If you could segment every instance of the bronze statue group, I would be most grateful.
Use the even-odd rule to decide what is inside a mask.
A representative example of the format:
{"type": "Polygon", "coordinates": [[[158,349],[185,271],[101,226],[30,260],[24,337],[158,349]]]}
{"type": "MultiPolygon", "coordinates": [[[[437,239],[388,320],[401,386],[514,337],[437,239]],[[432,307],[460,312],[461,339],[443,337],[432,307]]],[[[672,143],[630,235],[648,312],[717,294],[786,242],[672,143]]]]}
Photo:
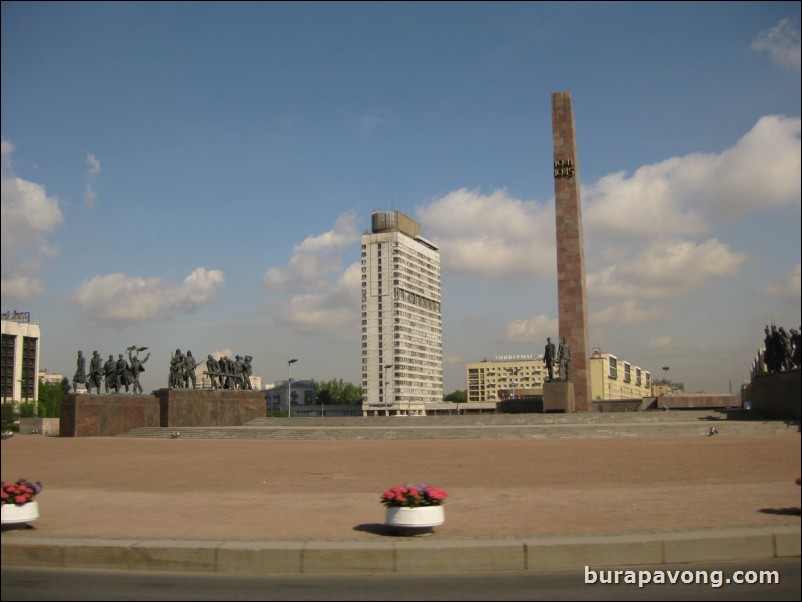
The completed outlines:
{"type": "Polygon", "coordinates": [[[147,350],[147,347],[139,347],[135,345],[127,348],[128,362],[121,352],[116,361],[112,353],[104,363],[98,351],[94,351],[87,372],[86,367],[86,361],[82,351],[78,351],[76,371],[72,380],[73,391],[77,393],[77,388],[79,384],[85,385],[87,393],[92,393],[93,388],[96,394],[100,394],[102,385],[106,394],[113,392],[119,394],[124,387],[125,392],[129,393],[132,387],[134,395],[143,393],[139,379],[140,375],[145,369],[143,364],[149,359],[150,352],[143,359],[138,356],[139,352],[147,350]]]}
{"type": "Polygon", "coordinates": [[[544,352],[544,363],[546,364],[548,375],[548,382],[554,381],[554,364],[558,364],[558,376],[560,381],[568,381],[571,352],[569,345],[564,336],[558,350],[548,337],[544,352]]]}
{"type": "MultiPolygon", "coordinates": [[[[233,361],[225,355],[216,360],[212,355],[208,355],[205,361],[206,368],[204,372],[209,378],[211,389],[232,389],[253,390],[250,378],[252,374],[252,356],[246,356],[236,355],[233,361]]],[[[196,369],[203,361],[196,361],[189,349],[184,355],[179,349],[171,356],[169,384],[170,388],[197,388],[196,375],[196,369]]]]}
{"type": "MultiPolygon", "coordinates": [[[[76,371],[72,381],[73,391],[77,393],[78,385],[84,385],[88,393],[101,394],[101,386],[106,394],[119,392],[142,394],[143,390],[139,381],[140,373],[145,370],[144,365],[150,357],[150,352],[143,359],[137,354],[149,348],[135,346],[127,347],[128,361],[121,352],[115,361],[113,354],[104,362],[98,351],[94,351],[87,372],[86,361],[82,351],[78,351],[76,371]]],[[[226,356],[216,359],[209,355],[205,361],[206,368],[204,372],[209,378],[212,389],[234,389],[251,390],[252,356],[237,356],[232,360],[226,356]]],[[[169,388],[197,388],[196,368],[204,361],[196,361],[189,349],[185,355],[177,348],[170,361],[169,388]]]]}
{"type": "Polygon", "coordinates": [[[764,330],[764,348],[762,354],[762,362],[765,367],[765,372],[772,374],[788,371],[795,368],[800,368],[802,363],[802,350],[800,340],[801,326],[800,330],[790,329],[790,335],[781,327],[767,325],[764,330]]]}

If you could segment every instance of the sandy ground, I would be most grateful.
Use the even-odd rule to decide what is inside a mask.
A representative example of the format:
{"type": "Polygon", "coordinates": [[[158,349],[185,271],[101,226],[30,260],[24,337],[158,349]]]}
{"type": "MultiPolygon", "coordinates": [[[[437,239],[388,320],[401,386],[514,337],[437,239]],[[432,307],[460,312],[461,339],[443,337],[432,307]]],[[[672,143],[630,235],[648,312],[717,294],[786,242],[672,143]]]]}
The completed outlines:
{"type": "Polygon", "coordinates": [[[613,532],[800,523],[800,489],[793,481],[800,473],[800,435],[796,435],[548,440],[299,441],[185,440],[19,436],[2,441],[2,480],[42,480],[46,489],[39,495],[40,517],[29,532],[33,536],[73,536],[253,540],[339,539],[372,538],[387,534],[379,494],[391,485],[423,482],[444,489],[450,494],[445,507],[446,523],[436,529],[439,536],[470,537],[613,532]]]}

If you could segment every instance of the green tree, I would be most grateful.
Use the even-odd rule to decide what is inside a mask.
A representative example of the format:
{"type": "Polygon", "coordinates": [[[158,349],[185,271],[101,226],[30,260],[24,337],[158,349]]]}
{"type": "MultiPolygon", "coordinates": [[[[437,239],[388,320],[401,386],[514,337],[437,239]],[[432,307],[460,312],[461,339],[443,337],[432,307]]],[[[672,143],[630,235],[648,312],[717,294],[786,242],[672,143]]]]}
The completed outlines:
{"type": "Polygon", "coordinates": [[[36,417],[37,404],[33,402],[29,402],[21,402],[18,407],[19,417],[22,418],[29,418],[36,417]]]}
{"type": "Polygon", "coordinates": [[[312,382],[317,401],[329,405],[354,404],[361,403],[363,395],[362,389],[350,383],[346,383],[341,379],[331,379],[333,380],[319,382],[314,380],[312,382]]]}
{"type": "Polygon", "coordinates": [[[8,430],[17,430],[16,422],[19,418],[19,414],[16,410],[13,403],[9,403],[3,402],[0,406],[2,413],[0,417],[2,422],[2,428],[8,430]]]}
{"type": "Polygon", "coordinates": [[[455,403],[467,403],[467,390],[456,390],[444,396],[444,401],[449,401],[455,403]]]}
{"type": "Polygon", "coordinates": [[[69,382],[65,376],[59,384],[46,383],[40,380],[39,387],[38,406],[39,416],[45,418],[56,418],[60,417],[61,404],[69,389],[69,382]]]}

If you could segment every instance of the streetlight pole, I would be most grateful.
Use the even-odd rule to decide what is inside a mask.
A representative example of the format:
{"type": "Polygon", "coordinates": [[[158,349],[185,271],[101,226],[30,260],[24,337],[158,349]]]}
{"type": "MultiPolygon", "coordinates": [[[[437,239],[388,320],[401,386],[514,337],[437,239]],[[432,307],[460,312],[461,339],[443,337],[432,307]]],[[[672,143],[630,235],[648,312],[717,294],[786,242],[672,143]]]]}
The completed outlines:
{"type": "Polygon", "coordinates": [[[288,400],[288,417],[291,417],[291,365],[299,360],[297,359],[289,359],[288,362],[288,381],[287,388],[288,394],[287,392],[288,400]]]}
{"type": "Polygon", "coordinates": [[[387,369],[393,366],[389,364],[384,366],[384,395],[385,415],[389,417],[388,400],[387,392],[388,388],[387,369]]]}

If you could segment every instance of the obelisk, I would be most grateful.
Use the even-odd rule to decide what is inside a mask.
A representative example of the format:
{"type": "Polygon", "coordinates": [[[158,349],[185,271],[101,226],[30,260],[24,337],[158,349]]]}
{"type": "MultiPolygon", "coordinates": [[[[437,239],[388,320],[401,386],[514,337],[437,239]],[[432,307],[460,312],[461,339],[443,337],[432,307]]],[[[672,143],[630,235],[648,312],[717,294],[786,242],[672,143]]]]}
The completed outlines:
{"type": "Polygon", "coordinates": [[[587,306],[579,174],[578,167],[574,117],[570,92],[557,92],[552,94],[552,114],[557,260],[558,290],[558,316],[560,343],[564,338],[570,346],[571,358],[568,380],[572,383],[576,411],[583,412],[591,411],[587,306]]]}

